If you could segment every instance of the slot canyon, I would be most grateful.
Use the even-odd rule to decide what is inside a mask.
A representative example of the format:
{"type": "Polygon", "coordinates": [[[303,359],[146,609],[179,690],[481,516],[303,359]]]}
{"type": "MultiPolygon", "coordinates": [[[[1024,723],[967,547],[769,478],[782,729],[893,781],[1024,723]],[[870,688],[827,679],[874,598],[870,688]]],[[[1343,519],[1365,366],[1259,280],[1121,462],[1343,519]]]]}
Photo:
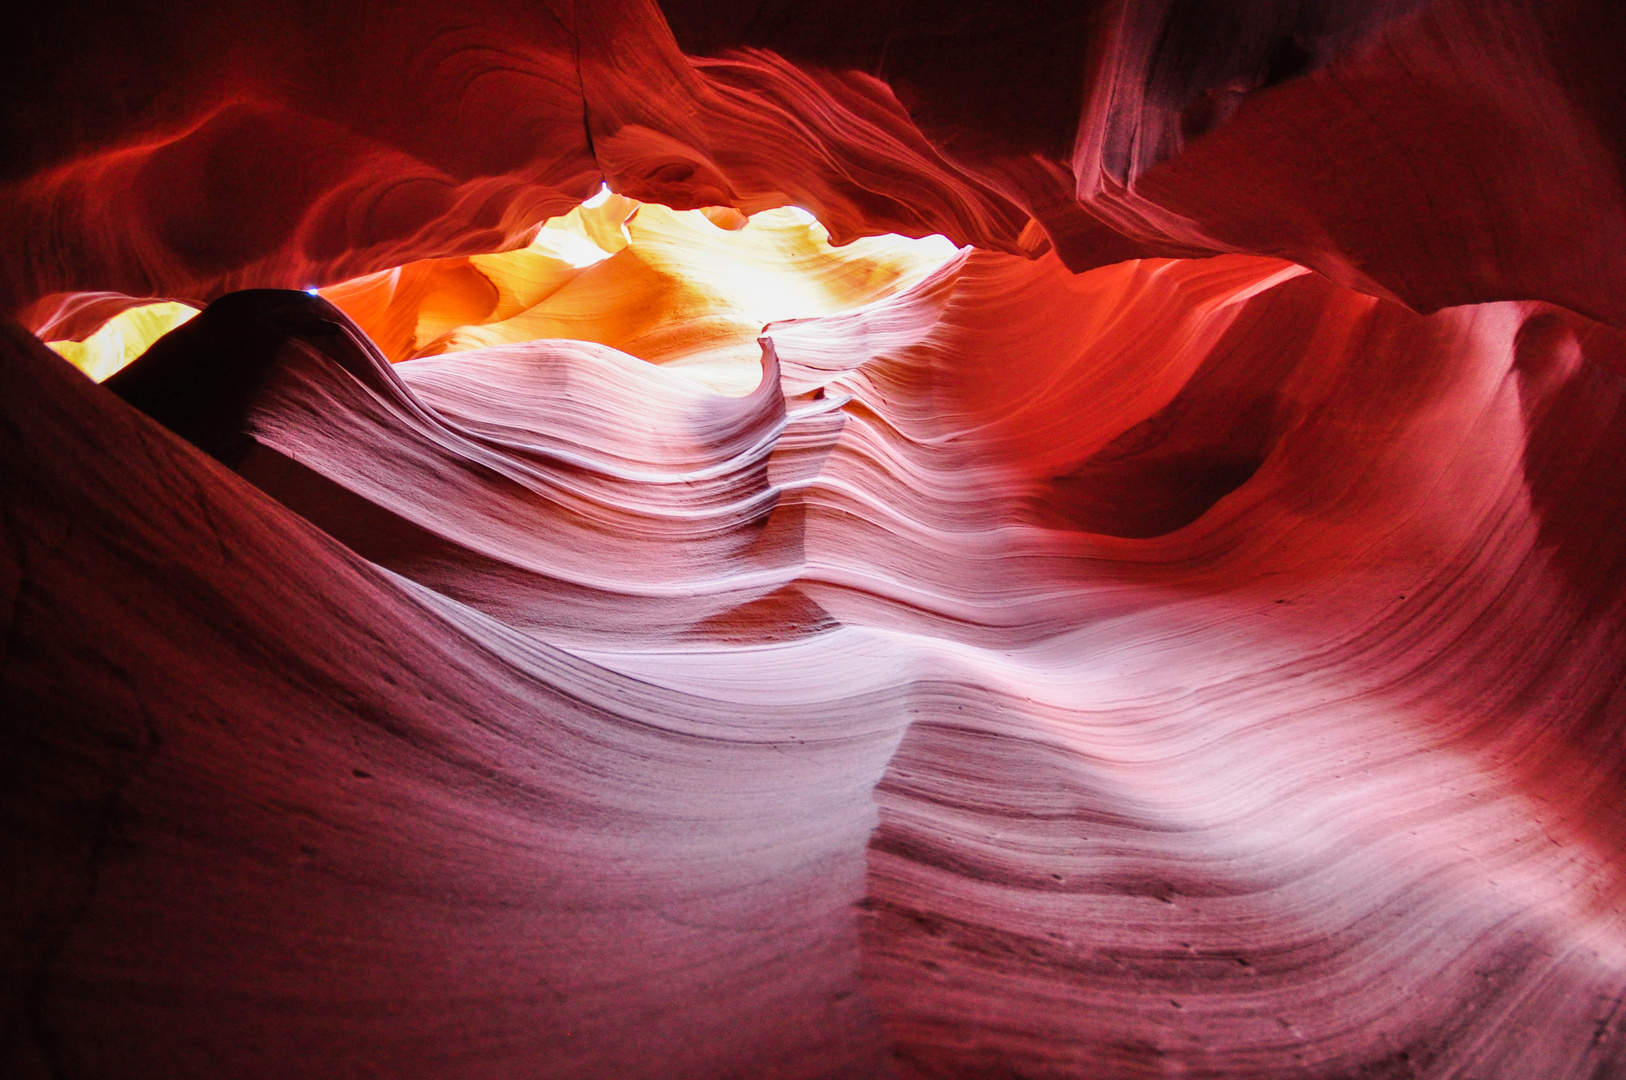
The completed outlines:
{"type": "Polygon", "coordinates": [[[1626,1080],[1626,6],[1615,0],[423,0],[274,4],[131,1],[14,11],[0,52],[0,877],[4,1078],[894,1080],[1626,1080]]]}

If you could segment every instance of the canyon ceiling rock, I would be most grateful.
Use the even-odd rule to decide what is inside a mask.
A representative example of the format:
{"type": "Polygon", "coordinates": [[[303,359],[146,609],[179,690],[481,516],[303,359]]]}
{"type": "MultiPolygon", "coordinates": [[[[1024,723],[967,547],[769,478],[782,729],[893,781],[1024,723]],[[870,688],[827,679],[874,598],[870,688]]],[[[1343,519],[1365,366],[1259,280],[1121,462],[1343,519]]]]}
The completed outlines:
{"type": "Polygon", "coordinates": [[[1626,15],[1608,2],[1220,0],[991,4],[429,0],[412,4],[35,6],[4,40],[0,230],[0,632],[1,1074],[22,1077],[1394,1077],[1600,1080],[1626,1076],[1626,111],[1626,15]]]}

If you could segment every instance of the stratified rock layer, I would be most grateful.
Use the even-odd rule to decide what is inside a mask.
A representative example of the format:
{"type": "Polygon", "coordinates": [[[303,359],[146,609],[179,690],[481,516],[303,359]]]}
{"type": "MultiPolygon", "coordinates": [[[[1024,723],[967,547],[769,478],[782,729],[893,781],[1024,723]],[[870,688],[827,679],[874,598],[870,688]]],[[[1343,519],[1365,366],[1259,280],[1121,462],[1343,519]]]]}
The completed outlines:
{"type": "Polygon", "coordinates": [[[31,14],[7,79],[4,302],[22,324],[0,328],[0,945],[7,1075],[177,1077],[1397,1077],[1597,1080],[1625,1075],[1626,703],[1626,376],[1618,11],[1581,3],[1121,4],[1023,12],[956,6],[593,4],[512,6],[402,7],[31,14]],[[156,299],[209,305],[99,387],[47,350],[156,299]],[[834,253],[786,205],[805,207],[836,240],[877,236],[834,253]],[[605,179],[620,195],[574,210],[605,179]]]}
{"type": "Polygon", "coordinates": [[[664,13],[646,0],[519,6],[471,0],[456,5],[363,3],[317,16],[286,5],[132,6],[99,21],[62,6],[34,9],[6,43],[4,140],[15,149],[0,174],[0,224],[13,242],[0,283],[0,303],[33,330],[49,324],[72,294],[91,291],[203,301],[242,286],[316,287],[413,262],[519,246],[546,217],[565,212],[606,178],[617,192],[678,207],[733,206],[749,213],[790,203],[812,210],[838,241],[889,231],[1032,255],[1052,245],[1075,271],[1139,256],[1255,252],[1291,257],[1344,283],[1424,309],[1489,300],[1540,298],[1621,326],[1626,234],[1624,12],[1609,0],[1184,3],[1150,0],[1014,8],[975,4],[738,5],[670,0],[664,13]]]}
{"type": "Polygon", "coordinates": [[[340,1076],[382,1068],[403,1075],[1079,1075],[1344,1076],[1364,1068],[1514,1077],[1607,1075],[1622,1064],[1612,1011],[1626,959],[1620,947],[1619,550],[1614,477],[1619,335],[1546,308],[1508,304],[1419,316],[1267,259],[1127,263],[1073,278],[1053,261],[967,252],[909,291],[846,314],[768,327],[759,389],[733,398],[595,343],[535,342],[389,364],[338,311],[301,293],[245,293],[215,305],[110,383],[377,566],[370,565],[24,342],[11,345],[7,458],[14,592],[10,653],[28,714],[55,718],[13,733],[41,829],[17,857],[52,887],[21,891],[35,959],[24,1039],[67,1070],[116,1071],[134,1048],[169,1071],[275,1074],[297,1061],[340,1076]],[[250,338],[267,344],[250,377],[219,388],[196,377],[250,338]]]}

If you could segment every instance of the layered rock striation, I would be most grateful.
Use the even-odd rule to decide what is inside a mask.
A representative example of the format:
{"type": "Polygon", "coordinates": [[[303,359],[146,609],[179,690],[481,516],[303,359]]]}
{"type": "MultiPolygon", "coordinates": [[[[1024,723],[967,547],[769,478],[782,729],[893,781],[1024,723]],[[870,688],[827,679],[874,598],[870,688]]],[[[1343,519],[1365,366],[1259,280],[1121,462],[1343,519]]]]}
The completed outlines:
{"type": "Polygon", "coordinates": [[[0,781],[5,1073],[18,1076],[829,1077],[1610,1077],[1624,1075],[1626,354],[1622,317],[1618,12],[1584,4],[1114,4],[1001,12],[976,6],[594,4],[247,12],[207,22],[180,8],[87,18],[38,12],[9,88],[5,300],[16,321],[0,331],[0,781]],[[160,300],[178,325],[145,350],[93,337],[160,300]],[[98,387],[41,342],[89,367],[142,354],[98,387]]]}

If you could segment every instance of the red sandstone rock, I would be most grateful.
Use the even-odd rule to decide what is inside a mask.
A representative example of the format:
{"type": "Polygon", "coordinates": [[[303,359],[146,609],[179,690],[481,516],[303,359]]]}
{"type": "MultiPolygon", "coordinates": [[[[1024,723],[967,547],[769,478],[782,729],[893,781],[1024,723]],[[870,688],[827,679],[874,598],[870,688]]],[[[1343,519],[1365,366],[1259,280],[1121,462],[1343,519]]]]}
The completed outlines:
{"type": "MultiPolygon", "coordinates": [[[[360,7],[302,22],[294,9],[31,14],[7,71],[4,302],[32,331],[77,338],[132,299],[224,297],[98,388],[13,325],[0,332],[0,833],[5,1074],[22,1076],[785,1077],[1609,1077],[1626,1074],[1622,646],[1626,622],[1626,336],[1621,335],[1619,13],[1589,4],[1122,4],[1079,9],[671,4],[600,0],[576,7],[360,7]],[[896,230],[973,244],[930,272],[796,248],[818,304],[760,328],[759,380],[718,394],[691,361],[732,364],[757,309],[681,237],[751,254],[755,236],[652,211],[650,231],[578,275],[517,249],[606,178],[625,194],[725,212],[799,204],[841,239],[896,230]]],[[[577,223],[609,252],[631,203],[577,223]]]]}
{"type": "Polygon", "coordinates": [[[602,174],[633,196],[682,206],[735,205],[748,212],[792,201],[813,210],[837,238],[894,231],[1031,254],[1051,239],[1075,271],[1139,255],[1255,251],[1289,255],[1347,284],[1426,308],[1511,297],[1547,299],[1619,324],[1615,282],[1626,208],[1621,189],[1621,13],[1610,3],[1381,4],[1111,5],[1086,16],[963,12],[934,30],[937,9],[883,18],[864,12],[859,40],[779,16],[727,20],[673,5],[680,33],[717,58],[689,59],[648,0],[598,0],[563,12],[484,5],[351,10],[315,27],[284,7],[191,18],[183,9],[145,10],[146,33],[89,32],[66,12],[40,11],[7,75],[14,87],[9,137],[24,150],[5,174],[4,223],[14,242],[0,297],[17,314],[42,297],[93,290],[205,300],[233,287],[322,285],[411,262],[519,245],[531,227],[586,195],[602,174]],[[802,67],[749,47],[760,43],[810,57],[802,67]],[[29,78],[73,58],[76,80],[29,78]]]}

